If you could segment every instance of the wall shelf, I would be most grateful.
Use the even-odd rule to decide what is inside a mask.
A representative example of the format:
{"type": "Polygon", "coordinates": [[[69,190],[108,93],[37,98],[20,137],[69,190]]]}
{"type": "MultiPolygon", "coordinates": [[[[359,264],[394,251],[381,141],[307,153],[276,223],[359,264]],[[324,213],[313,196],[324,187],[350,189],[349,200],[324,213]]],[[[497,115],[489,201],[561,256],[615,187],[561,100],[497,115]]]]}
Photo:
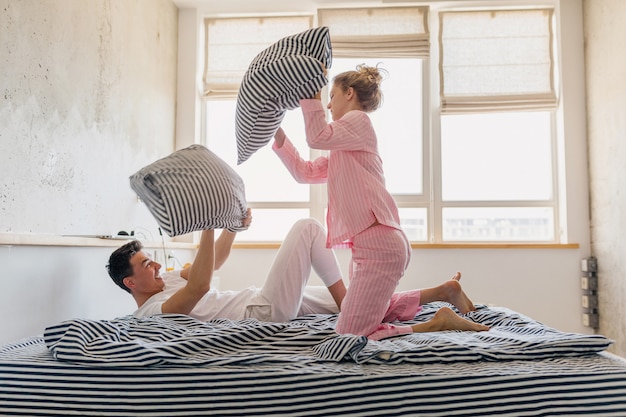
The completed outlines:
{"type": "MultiPolygon", "coordinates": [[[[45,246],[68,247],[118,247],[130,240],[120,239],[92,237],[72,236],[68,236],[49,234],[24,234],[0,233],[0,246],[45,246]]],[[[190,249],[195,250],[199,246],[195,243],[187,242],[165,241],[164,247],[170,249],[190,249]]],[[[145,248],[159,248],[163,247],[163,243],[159,241],[141,241],[145,248]]]]}

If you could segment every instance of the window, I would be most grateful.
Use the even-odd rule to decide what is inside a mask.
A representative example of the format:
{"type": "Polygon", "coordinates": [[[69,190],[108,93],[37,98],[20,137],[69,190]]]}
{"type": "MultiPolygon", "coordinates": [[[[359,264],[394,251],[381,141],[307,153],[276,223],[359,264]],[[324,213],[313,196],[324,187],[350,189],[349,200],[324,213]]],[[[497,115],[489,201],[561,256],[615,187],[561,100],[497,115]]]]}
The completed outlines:
{"type": "Polygon", "coordinates": [[[554,115],[557,104],[554,84],[553,33],[553,16],[551,8],[516,10],[464,11],[440,12],[439,19],[441,96],[439,144],[440,184],[438,188],[440,209],[434,212],[434,216],[441,216],[441,229],[435,239],[444,241],[519,241],[552,242],[557,240],[557,218],[554,115]]]}
{"type": "Polygon", "coordinates": [[[334,58],[333,66],[329,72],[330,80],[340,72],[354,68],[358,65],[366,62],[370,65],[378,65],[387,72],[382,84],[384,102],[381,108],[369,115],[377,133],[379,152],[383,161],[387,189],[393,194],[399,205],[401,223],[410,240],[424,242],[428,240],[428,211],[429,199],[425,193],[424,178],[424,131],[422,98],[423,84],[422,70],[424,62],[418,58],[386,58],[381,56],[373,59],[355,58],[334,58]]]}
{"type": "MultiPolygon", "coordinates": [[[[333,64],[329,71],[329,78],[358,64],[379,65],[389,73],[383,82],[384,105],[370,116],[377,132],[388,188],[398,203],[402,225],[411,240],[417,242],[556,242],[559,238],[555,127],[555,112],[557,108],[553,26],[554,18],[550,9],[479,11],[433,11],[423,7],[380,7],[376,8],[319,9],[317,25],[330,26],[333,45],[333,64]],[[436,23],[438,39],[429,35],[429,21],[436,23]],[[430,61],[435,56],[438,67],[430,61]]],[[[244,179],[249,203],[254,212],[254,227],[237,237],[241,241],[279,241],[296,219],[310,216],[325,221],[326,186],[297,184],[268,145],[237,167],[234,120],[237,83],[255,54],[282,37],[308,29],[314,24],[311,16],[282,17],[206,19],[207,44],[205,68],[204,131],[207,146],[232,165],[244,179]]],[[[322,154],[306,146],[301,111],[297,109],[288,112],[282,125],[303,157],[312,159],[322,154]]]]}
{"type": "MultiPolygon", "coordinates": [[[[309,29],[313,22],[312,16],[280,16],[276,17],[253,17],[214,19],[205,19],[206,48],[204,77],[203,126],[205,144],[238,172],[246,185],[246,196],[249,204],[254,210],[254,227],[238,235],[238,240],[261,241],[279,241],[284,237],[291,226],[297,219],[314,216],[313,207],[324,207],[313,188],[297,184],[271,150],[271,144],[259,150],[241,165],[236,165],[237,153],[235,135],[235,113],[238,84],[252,59],[262,50],[283,37],[309,29]]],[[[283,122],[284,129],[294,136],[305,129],[301,118],[294,112],[288,112],[283,122]]],[[[309,155],[307,143],[300,143],[298,149],[302,155],[309,155]]]]}

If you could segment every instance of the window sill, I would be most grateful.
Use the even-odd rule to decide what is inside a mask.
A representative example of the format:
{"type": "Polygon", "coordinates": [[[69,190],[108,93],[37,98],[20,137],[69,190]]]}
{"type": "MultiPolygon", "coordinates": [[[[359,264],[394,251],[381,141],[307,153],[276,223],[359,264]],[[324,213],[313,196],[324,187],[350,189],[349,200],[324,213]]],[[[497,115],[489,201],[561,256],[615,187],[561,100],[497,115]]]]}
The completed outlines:
{"type": "MultiPolygon", "coordinates": [[[[75,236],[69,236],[46,234],[24,234],[0,233],[0,246],[42,246],[65,247],[120,247],[131,239],[106,238],[75,236]]],[[[166,242],[164,246],[169,249],[197,249],[198,244],[186,242],[166,242]]],[[[162,248],[164,243],[158,241],[151,242],[142,240],[143,246],[147,248],[162,248]]]]}
{"type": "MultiPolygon", "coordinates": [[[[413,242],[411,245],[412,249],[579,249],[579,243],[558,244],[556,243],[439,243],[435,244],[429,243],[419,243],[413,242]]],[[[280,242],[235,242],[232,249],[276,249],[280,246],[280,242]]]]}
{"type": "Polygon", "coordinates": [[[411,246],[414,249],[579,249],[579,243],[560,244],[554,243],[477,243],[473,242],[471,243],[446,243],[438,244],[416,243],[412,243],[411,246]]]}
{"type": "MultiPolygon", "coordinates": [[[[68,236],[45,234],[24,234],[0,233],[0,246],[48,246],[71,247],[119,247],[129,240],[92,237],[68,236]]],[[[579,249],[579,243],[560,244],[550,243],[444,243],[429,243],[411,242],[412,249],[579,249]]],[[[277,242],[235,242],[232,249],[278,249],[281,243],[277,242]]],[[[198,243],[187,242],[165,241],[165,247],[169,249],[189,249],[194,250],[198,248],[198,243]]],[[[145,248],[161,248],[164,244],[159,241],[141,241],[145,248]]]]}

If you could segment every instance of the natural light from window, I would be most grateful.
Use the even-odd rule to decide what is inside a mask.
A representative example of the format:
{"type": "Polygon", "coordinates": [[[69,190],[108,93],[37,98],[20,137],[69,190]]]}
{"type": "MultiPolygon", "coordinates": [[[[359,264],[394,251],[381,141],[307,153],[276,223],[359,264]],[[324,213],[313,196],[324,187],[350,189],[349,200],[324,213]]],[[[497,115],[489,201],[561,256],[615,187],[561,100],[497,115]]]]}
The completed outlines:
{"type": "MultiPolygon", "coordinates": [[[[381,108],[369,114],[378,138],[378,150],[383,162],[386,186],[397,202],[402,226],[411,241],[424,243],[485,242],[559,242],[558,172],[555,116],[559,100],[553,89],[557,77],[550,70],[557,65],[550,49],[550,14],[501,10],[494,15],[457,12],[433,13],[429,19],[446,17],[439,22],[446,35],[439,38],[425,27],[414,32],[426,36],[422,49],[400,47],[393,51],[380,48],[376,33],[361,37],[359,24],[351,30],[360,36],[353,49],[345,45],[333,49],[333,59],[328,74],[329,82],[340,72],[355,69],[360,63],[384,69],[382,87],[384,98],[381,108]],[[529,37],[496,24],[484,38],[474,36],[470,23],[477,19],[496,19],[503,22],[512,17],[536,23],[537,36],[529,37]],[[521,46],[509,57],[490,47],[492,41],[506,44],[505,38],[521,46]],[[528,87],[528,75],[547,91],[533,89],[520,96],[519,86],[528,87]],[[477,60],[475,64],[464,56],[471,46],[477,60]],[[496,74],[496,83],[487,83],[487,90],[479,80],[495,81],[483,74],[496,74]],[[439,51],[438,62],[431,62],[433,51],[439,51]],[[465,37],[458,38],[457,30],[461,30],[465,37]],[[528,74],[529,65],[537,71],[528,74]],[[536,50],[543,51],[539,60],[536,50]]],[[[273,139],[238,166],[235,127],[236,98],[232,95],[208,94],[204,100],[203,131],[207,146],[233,167],[245,181],[248,204],[253,210],[253,227],[237,236],[238,241],[281,241],[292,224],[300,218],[313,217],[324,224],[327,202],[325,185],[297,184],[272,149],[273,139]]],[[[312,150],[307,146],[301,108],[285,112],[282,126],[302,157],[307,161],[325,155],[327,151],[312,150]]],[[[228,43],[230,49],[256,42],[256,37],[229,36],[228,43]]],[[[239,21],[254,34],[266,20],[252,18],[239,21]]],[[[218,59],[207,85],[219,85],[223,68],[218,59]]],[[[209,57],[213,48],[219,58],[220,38],[208,46],[209,57]]],[[[362,18],[371,23],[384,24],[383,12],[375,23],[370,15],[362,18]]],[[[213,19],[211,24],[232,25],[234,21],[213,19]]],[[[327,105],[329,88],[322,90],[322,104],[327,105]]],[[[308,25],[310,21],[299,19],[296,25],[308,25]]],[[[234,88],[224,90],[235,92],[237,80],[233,79],[234,88]]],[[[335,12],[323,15],[330,20],[335,12]]],[[[296,30],[287,25],[284,30],[296,30]]],[[[240,29],[231,27],[234,34],[240,29]]]]}

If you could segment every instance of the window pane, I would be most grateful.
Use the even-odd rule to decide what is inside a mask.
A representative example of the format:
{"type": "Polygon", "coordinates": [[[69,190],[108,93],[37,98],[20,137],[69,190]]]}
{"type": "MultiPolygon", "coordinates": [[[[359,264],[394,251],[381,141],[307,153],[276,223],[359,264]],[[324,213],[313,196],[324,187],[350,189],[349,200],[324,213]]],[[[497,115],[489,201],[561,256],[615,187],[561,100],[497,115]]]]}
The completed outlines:
{"type": "Polygon", "coordinates": [[[444,201],[475,201],[548,200],[552,199],[551,117],[549,112],[520,112],[518,113],[502,113],[447,115],[441,117],[442,195],[444,201]]]}
{"type": "MultiPolygon", "coordinates": [[[[206,103],[206,136],[207,146],[230,165],[243,179],[246,189],[246,197],[248,201],[264,202],[277,201],[290,201],[303,202],[309,200],[309,186],[296,183],[296,182],[272,150],[273,139],[265,146],[256,152],[246,161],[240,165],[237,165],[237,149],[235,135],[235,116],[236,100],[210,100],[206,103]]],[[[289,135],[293,132],[304,132],[303,120],[299,110],[287,112],[282,126],[289,135]]],[[[305,141],[293,141],[303,157],[308,159],[309,151],[305,141]]]]}
{"type": "Polygon", "coordinates": [[[334,58],[332,67],[329,71],[330,80],[339,73],[355,69],[358,64],[366,63],[371,66],[377,65],[386,70],[381,86],[384,96],[384,101],[382,107],[369,115],[377,134],[379,151],[383,162],[387,189],[394,194],[423,194],[422,134],[423,130],[422,110],[422,61],[418,59],[412,59],[388,58],[375,60],[359,58],[334,58]]]}
{"type": "Polygon", "coordinates": [[[205,20],[206,40],[207,44],[206,63],[206,77],[205,84],[214,86],[238,84],[249,66],[257,54],[281,38],[309,29],[312,21],[311,16],[284,16],[276,17],[267,16],[263,17],[221,18],[209,18],[205,20]]]}
{"type": "Polygon", "coordinates": [[[521,207],[517,208],[507,207],[492,207],[488,208],[444,208],[442,213],[443,219],[443,241],[554,241],[554,217],[552,208],[546,207],[521,207]]]}
{"type": "Polygon", "coordinates": [[[514,10],[454,11],[441,13],[441,62],[443,78],[444,95],[454,102],[454,98],[483,97],[489,96],[496,100],[501,99],[514,101],[520,96],[526,98],[545,95],[555,97],[552,73],[554,69],[552,41],[552,8],[529,10],[514,10]]]}
{"type": "Polygon", "coordinates": [[[237,233],[236,241],[282,241],[295,222],[301,219],[310,217],[309,209],[252,209],[252,223],[248,230],[237,233]]]}
{"type": "Polygon", "coordinates": [[[410,241],[428,241],[428,231],[427,210],[424,208],[400,208],[399,211],[401,226],[410,241]]]}

